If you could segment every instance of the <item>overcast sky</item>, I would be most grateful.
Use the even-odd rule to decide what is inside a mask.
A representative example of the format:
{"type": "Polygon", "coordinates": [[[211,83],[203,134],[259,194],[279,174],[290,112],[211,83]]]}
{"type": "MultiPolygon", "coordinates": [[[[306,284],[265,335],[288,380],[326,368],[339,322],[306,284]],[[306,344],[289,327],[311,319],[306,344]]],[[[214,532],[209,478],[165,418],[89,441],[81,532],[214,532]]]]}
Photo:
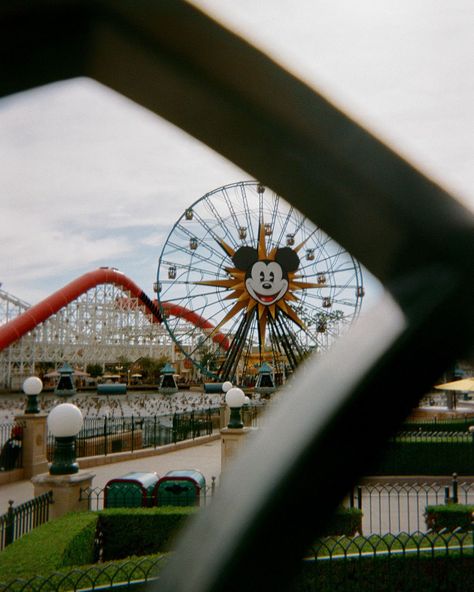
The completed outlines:
{"type": "MultiPolygon", "coordinates": [[[[0,100],[0,280],[5,290],[33,304],[81,274],[102,265],[119,267],[151,296],[161,245],[184,208],[210,190],[250,176],[163,120],[92,80],[77,79],[36,89],[0,100]]],[[[320,90],[474,209],[474,146],[474,11],[470,0],[258,0],[199,0],[198,5],[205,7],[320,90]]]]}

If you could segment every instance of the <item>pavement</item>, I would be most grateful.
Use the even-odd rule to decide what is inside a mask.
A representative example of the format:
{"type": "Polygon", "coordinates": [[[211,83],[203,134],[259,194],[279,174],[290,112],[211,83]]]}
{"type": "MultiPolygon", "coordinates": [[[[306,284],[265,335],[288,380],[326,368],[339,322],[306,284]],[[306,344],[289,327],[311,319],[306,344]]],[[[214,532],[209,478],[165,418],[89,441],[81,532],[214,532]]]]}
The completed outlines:
{"type": "MultiPolygon", "coordinates": [[[[154,456],[144,457],[126,461],[100,465],[84,471],[95,475],[92,484],[93,488],[103,488],[110,479],[117,478],[133,471],[148,472],[156,472],[160,477],[170,470],[185,469],[197,469],[205,476],[207,485],[211,485],[213,476],[218,484],[221,471],[221,439],[154,456]]],[[[34,498],[33,484],[28,480],[0,485],[0,516],[7,511],[9,500],[13,500],[15,506],[34,498]]]]}

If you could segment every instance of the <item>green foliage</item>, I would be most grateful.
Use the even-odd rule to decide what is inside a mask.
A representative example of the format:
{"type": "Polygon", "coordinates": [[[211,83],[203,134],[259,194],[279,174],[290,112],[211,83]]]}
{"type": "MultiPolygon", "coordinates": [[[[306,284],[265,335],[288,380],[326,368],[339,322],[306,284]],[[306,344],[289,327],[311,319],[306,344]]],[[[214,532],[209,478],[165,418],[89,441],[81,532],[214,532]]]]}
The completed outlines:
{"type": "Polygon", "coordinates": [[[471,528],[471,524],[473,520],[474,505],[449,504],[447,505],[431,505],[426,507],[425,514],[426,523],[428,528],[437,531],[446,529],[450,531],[458,529],[467,530],[471,528]]]}
{"type": "Polygon", "coordinates": [[[462,591],[474,589],[474,571],[472,567],[472,557],[448,555],[432,557],[428,554],[420,555],[414,553],[410,555],[373,556],[313,562],[305,561],[298,577],[291,588],[292,592],[392,592],[396,591],[411,592],[462,591]]]}
{"type": "Polygon", "coordinates": [[[98,519],[98,515],[94,513],[84,512],[70,514],[49,522],[35,529],[5,548],[0,555],[0,572],[2,581],[9,581],[15,578],[28,578],[40,573],[46,574],[65,566],[80,565],[94,561],[94,541],[98,519]]]}
{"type": "Polygon", "coordinates": [[[134,365],[139,368],[143,378],[143,381],[147,383],[153,383],[158,381],[161,370],[170,359],[166,356],[161,356],[156,359],[150,357],[144,356],[139,359],[134,365]]]}
{"type": "Polygon", "coordinates": [[[417,420],[408,420],[403,424],[402,429],[404,431],[419,432],[417,431],[430,432],[469,432],[469,427],[474,424],[474,418],[466,418],[455,419],[417,420]]]}
{"type": "Polygon", "coordinates": [[[415,434],[411,440],[410,437],[398,438],[387,445],[383,458],[373,473],[379,475],[451,475],[454,471],[459,475],[471,475],[474,464],[474,445],[470,437],[460,434],[456,437],[448,436],[432,436],[428,438],[419,437],[415,434]]]}
{"type": "Polygon", "coordinates": [[[192,514],[196,512],[196,507],[168,507],[154,508],[117,508],[100,511],[100,529],[103,535],[104,547],[103,556],[105,560],[125,558],[131,555],[145,555],[169,550],[177,533],[192,514]]]}
{"type": "Polygon", "coordinates": [[[91,377],[96,378],[103,375],[103,369],[101,364],[88,364],[86,368],[86,372],[90,374],[91,377]]]}
{"type": "Polygon", "coordinates": [[[354,508],[339,507],[336,511],[327,529],[327,535],[346,536],[353,536],[357,533],[362,534],[362,520],[363,514],[361,510],[354,508]]]}

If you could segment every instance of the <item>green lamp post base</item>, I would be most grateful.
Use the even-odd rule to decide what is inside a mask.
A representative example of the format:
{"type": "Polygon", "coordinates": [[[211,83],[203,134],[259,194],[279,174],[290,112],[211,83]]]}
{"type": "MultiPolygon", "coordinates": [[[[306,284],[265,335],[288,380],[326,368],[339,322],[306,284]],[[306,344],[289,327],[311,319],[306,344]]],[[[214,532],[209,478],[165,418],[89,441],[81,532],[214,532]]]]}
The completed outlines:
{"type": "Polygon", "coordinates": [[[244,427],[241,416],[241,408],[239,407],[231,407],[230,410],[230,419],[229,423],[226,427],[233,429],[240,429],[244,427]]]}
{"type": "Polygon", "coordinates": [[[36,414],[40,413],[39,405],[38,402],[38,398],[36,394],[32,395],[27,395],[27,405],[25,411],[26,414],[36,414]]]}
{"type": "Polygon", "coordinates": [[[77,473],[79,470],[79,466],[76,461],[75,452],[75,436],[70,436],[66,437],[56,437],[53,459],[49,472],[52,475],[64,475],[77,473]]]}

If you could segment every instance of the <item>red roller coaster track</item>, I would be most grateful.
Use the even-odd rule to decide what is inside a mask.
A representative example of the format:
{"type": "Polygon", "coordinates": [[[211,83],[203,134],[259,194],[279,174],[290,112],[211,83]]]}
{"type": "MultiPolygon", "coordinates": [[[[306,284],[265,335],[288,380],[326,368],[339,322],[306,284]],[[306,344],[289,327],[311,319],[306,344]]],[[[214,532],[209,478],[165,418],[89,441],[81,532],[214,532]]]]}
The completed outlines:
{"type": "MultiPolygon", "coordinates": [[[[152,301],[139,286],[121,272],[110,268],[101,268],[82,275],[6,324],[0,327],[0,351],[9,346],[71,302],[90,289],[101,284],[113,284],[121,287],[139,300],[152,315],[154,322],[162,322],[161,314],[156,302],[152,301]]],[[[208,321],[196,313],[178,305],[164,302],[162,306],[167,314],[182,318],[200,328],[213,330],[214,326],[208,321]]],[[[218,344],[226,350],[230,347],[228,340],[223,334],[217,332],[213,337],[213,341],[218,344]]]]}

